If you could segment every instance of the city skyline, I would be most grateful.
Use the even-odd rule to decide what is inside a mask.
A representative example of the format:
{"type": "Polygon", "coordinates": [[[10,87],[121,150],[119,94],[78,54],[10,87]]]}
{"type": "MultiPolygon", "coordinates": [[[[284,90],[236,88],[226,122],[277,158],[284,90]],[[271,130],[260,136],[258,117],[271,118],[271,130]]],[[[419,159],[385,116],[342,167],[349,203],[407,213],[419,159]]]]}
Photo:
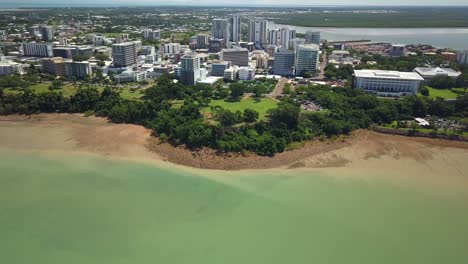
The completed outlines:
{"type": "Polygon", "coordinates": [[[139,0],[135,1],[121,0],[101,0],[91,1],[87,0],[83,1],[77,1],[71,0],[67,1],[53,0],[18,0],[13,3],[8,0],[0,0],[0,7],[41,7],[88,6],[210,6],[243,7],[268,6],[287,7],[322,7],[345,6],[378,6],[382,7],[415,6],[468,6],[467,2],[463,0],[452,0],[443,2],[432,0],[425,1],[421,0],[415,0],[410,2],[401,0],[396,0],[389,4],[388,1],[380,0],[373,1],[369,0],[350,1],[346,0],[318,1],[317,0],[305,5],[303,1],[297,0],[288,1],[286,5],[284,1],[276,0],[257,0],[247,1],[243,0],[230,4],[220,4],[219,1],[207,0],[196,1],[194,0],[175,0],[170,2],[157,0],[139,0]]]}

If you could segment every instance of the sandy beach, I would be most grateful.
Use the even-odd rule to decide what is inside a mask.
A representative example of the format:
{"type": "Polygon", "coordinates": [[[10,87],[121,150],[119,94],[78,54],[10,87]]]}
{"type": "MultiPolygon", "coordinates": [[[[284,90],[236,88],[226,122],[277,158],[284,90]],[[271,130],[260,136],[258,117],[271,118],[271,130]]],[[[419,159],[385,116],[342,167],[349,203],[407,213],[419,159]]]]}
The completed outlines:
{"type": "Polygon", "coordinates": [[[303,147],[278,154],[274,157],[264,157],[251,154],[244,155],[219,153],[210,149],[191,151],[183,147],[174,147],[167,143],[160,144],[156,138],[151,136],[151,131],[140,126],[124,124],[111,124],[105,118],[87,117],[77,114],[41,114],[32,116],[0,116],[0,146],[26,150],[70,151],[88,152],[118,158],[182,165],[193,168],[221,170],[282,169],[322,169],[326,172],[327,168],[333,168],[334,172],[341,170],[351,175],[353,171],[367,171],[373,174],[389,172],[400,175],[444,175],[464,179],[468,179],[468,143],[435,139],[417,138],[381,134],[365,130],[357,131],[351,136],[343,139],[307,142],[303,147]]]}

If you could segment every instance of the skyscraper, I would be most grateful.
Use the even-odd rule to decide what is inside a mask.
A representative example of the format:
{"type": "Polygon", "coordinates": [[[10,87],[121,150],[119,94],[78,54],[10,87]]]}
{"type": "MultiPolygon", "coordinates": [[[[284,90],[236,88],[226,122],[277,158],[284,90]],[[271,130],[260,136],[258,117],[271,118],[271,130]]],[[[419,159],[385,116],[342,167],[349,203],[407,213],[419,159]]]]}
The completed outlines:
{"type": "Polygon", "coordinates": [[[266,20],[259,20],[255,19],[249,21],[249,42],[253,42],[257,48],[262,49],[264,45],[266,45],[268,41],[267,38],[267,29],[268,21],[266,20]]]}
{"type": "Polygon", "coordinates": [[[204,34],[199,34],[201,35],[197,35],[197,48],[200,49],[204,49],[208,48],[209,39],[208,35],[204,34]]]}
{"type": "Polygon", "coordinates": [[[229,41],[237,43],[237,42],[241,41],[241,20],[240,16],[236,15],[233,15],[229,20],[230,23],[229,24],[230,32],[229,30],[230,36],[229,41]]]}
{"type": "Polygon", "coordinates": [[[306,44],[304,45],[300,45],[297,47],[295,67],[295,71],[296,76],[302,76],[306,73],[311,73],[318,69],[319,61],[319,46],[315,44],[306,44]]]}
{"type": "Polygon", "coordinates": [[[137,62],[137,43],[135,42],[123,42],[125,43],[114,44],[112,45],[112,49],[113,63],[115,67],[125,67],[133,65],[137,62]]]}
{"type": "Polygon", "coordinates": [[[310,43],[319,45],[320,43],[321,38],[320,36],[320,32],[308,31],[307,31],[305,35],[305,39],[306,43],[310,43]]]}
{"type": "Polygon", "coordinates": [[[277,29],[273,29],[268,31],[268,43],[272,45],[279,46],[283,47],[287,49],[289,48],[289,42],[290,40],[295,38],[296,36],[296,31],[294,30],[290,30],[289,28],[283,27],[284,28],[277,29]]]}
{"type": "Polygon", "coordinates": [[[49,26],[42,26],[41,28],[42,36],[43,40],[48,41],[53,40],[54,36],[53,28],[49,26]]]}
{"type": "Polygon", "coordinates": [[[178,74],[181,81],[184,85],[195,85],[200,77],[200,73],[201,73],[200,69],[201,65],[200,58],[194,53],[190,54],[188,54],[183,56],[181,59],[181,66],[178,70],[178,74]]]}
{"type": "Polygon", "coordinates": [[[281,30],[279,29],[270,29],[272,30],[268,30],[268,43],[271,45],[280,46],[281,44],[281,35],[282,37],[281,30]]]}
{"type": "Polygon", "coordinates": [[[229,35],[229,23],[227,19],[213,19],[212,26],[212,37],[215,38],[219,39],[223,39],[225,43],[230,40],[229,35]]]}
{"type": "Polygon", "coordinates": [[[273,67],[273,73],[277,75],[286,76],[290,76],[294,75],[295,54],[293,50],[284,49],[280,49],[279,51],[275,53],[275,57],[273,67]]]}

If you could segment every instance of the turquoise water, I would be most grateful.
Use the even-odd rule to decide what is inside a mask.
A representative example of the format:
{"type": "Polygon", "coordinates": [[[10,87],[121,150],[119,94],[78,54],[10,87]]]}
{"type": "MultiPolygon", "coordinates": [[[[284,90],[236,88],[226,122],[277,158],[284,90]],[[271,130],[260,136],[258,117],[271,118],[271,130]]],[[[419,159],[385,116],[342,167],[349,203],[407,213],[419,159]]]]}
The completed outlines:
{"type": "Polygon", "coordinates": [[[38,153],[9,152],[0,149],[0,247],[2,263],[33,263],[37,264],[74,263],[100,264],[107,263],[323,263],[468,263],[468,196],[464,194],[446,195],[422,186],[400,187],[379,181],[364,181],[356,179],[340,179],[320,175],[316,172],[301,171],[299,175],[293,171],[238,172],[228,176],[221,176],[214,172],[206,172],[209,177],[197,176],[180,169],[170,169],[141,163],[110,160],[96,156],[74,154],[45,156],[38,153]]]}

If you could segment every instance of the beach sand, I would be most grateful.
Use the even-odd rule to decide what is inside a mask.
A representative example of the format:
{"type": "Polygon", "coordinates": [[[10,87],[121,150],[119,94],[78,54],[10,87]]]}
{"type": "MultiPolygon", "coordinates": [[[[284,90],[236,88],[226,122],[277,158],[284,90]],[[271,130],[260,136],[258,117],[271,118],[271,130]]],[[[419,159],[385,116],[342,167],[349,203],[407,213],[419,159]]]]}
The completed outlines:
{"type": "Polygon", "coordinates": [[[220,170],[226,171],[267,169],[282,170],[319,170],[326,174],[329,170],[334,175],[385,175],[390,174],[416,178],[422,176],[426,179],[459,181],[464,183],[468,182],[468,143],[436,139],[418,138],[381,134],[365,130],[356,131],[353,135],[340,140],[312,141],[305,144],[301,148],[277,154],[273,157],[264,157],[251,154],[244,155],[219,153],[210,149],[192,151],[182,147],[174,147],[167,143],[159,144],[157,138],[151,136],[151,131],[141,126],[125,124],[111,124],[105,118],[85,117],[79,114],[41,114],[30,116],[15,115],[0,117],[0,143],[2,147],[18,149],[26,151],[68,151],[87,152],[116,158],[154,162],[168,166],[180,165],[194,172],[193,168],[206,169],[220,170]]]}

